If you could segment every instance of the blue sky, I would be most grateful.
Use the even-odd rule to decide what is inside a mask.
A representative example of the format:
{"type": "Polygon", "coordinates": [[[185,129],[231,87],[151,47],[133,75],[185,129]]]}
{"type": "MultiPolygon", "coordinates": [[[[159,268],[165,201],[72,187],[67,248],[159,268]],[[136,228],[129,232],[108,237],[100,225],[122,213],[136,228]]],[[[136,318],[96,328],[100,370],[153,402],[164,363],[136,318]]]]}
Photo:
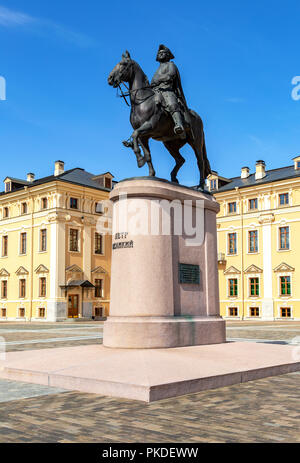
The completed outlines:
{"type": "MultiPolygon", "coordinates": [[[[180,71],[188,104],[201,115],[205,125],[207,148],[212,168],[225,176],[238,176],[241,166],[248,165],[253,172],[256,159],[264,159],[269,169],[291,164],[291,158],[300,153],[300,102],[291,99],[292,77],[300,75],[299,46],[299,24],[300,4],[294,0],[232,1],[217,0],[213,2],[194,0],[185,2],[174,0],[143,2],[139,1],[59,0],[0,0],[0,74],[7,80],[7,101],[0,101],[0,142],[2,159],[0,176],[12,175],[23,178],[30,171],[35,172],[38,177],[51,174],[55,159],[64,159],[67,168],[82,167],[96,174],[110,170],[118,180],[128,176],[147,175],[147,168],[138,169],[134,155],[120,143],[133,132],[129,123],[129,109],[107,83],[107,76],[127,48],[151,79],[157,67],[155,60],[158,44],[165,43],[173,52],[180,71]]],[[[153,141],[151,145],[154,165],[159,177],[169,178],[169,173],[173,166],[173,160],[161,144],[153,141]]],[[[180,182],[191,185],[198,181],[197,167],[192,150],[184,147],[183,153],[187,161],[179,175],[180,182]]]]}

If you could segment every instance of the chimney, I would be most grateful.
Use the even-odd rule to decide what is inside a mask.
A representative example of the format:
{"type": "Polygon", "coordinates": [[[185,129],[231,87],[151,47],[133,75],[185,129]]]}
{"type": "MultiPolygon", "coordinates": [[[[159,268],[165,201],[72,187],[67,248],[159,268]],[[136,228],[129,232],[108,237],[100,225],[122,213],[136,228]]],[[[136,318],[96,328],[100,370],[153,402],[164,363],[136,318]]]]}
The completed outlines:
{"type": "Polygon", "coordinates": [[[256,163],[256,168],[255,179],[258,180],[263,179],[266,175],[266,165],[264,161],[262,160],[258,160],[256,163]]]}
{"type": "Polygon", "coordinates": [[[55,162],[55,169],[54,176],[58,176],[64,173],[64,162],[59,160],[55,162]]]}
{"type": "Polygon", "coordinates": [[[242,167],[241,172],[241,178],[244,179],[248,178],[250,175],[250,171],[249,167],[242,167]]]}
{"type": "Polygon", "coordinates": [[[33,173],[28,173],[27,176],[27,182],[32,183],[35,179],[35,174],[33,173]]]}

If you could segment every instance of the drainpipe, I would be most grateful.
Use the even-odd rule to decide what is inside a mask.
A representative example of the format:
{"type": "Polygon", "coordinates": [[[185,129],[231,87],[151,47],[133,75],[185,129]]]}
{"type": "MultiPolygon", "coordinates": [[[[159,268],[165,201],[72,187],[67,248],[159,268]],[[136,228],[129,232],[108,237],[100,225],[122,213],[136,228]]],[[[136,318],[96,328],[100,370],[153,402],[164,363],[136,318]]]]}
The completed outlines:
{"type": "Polygon", "coordinates": [[[241,271],[242,301],[242,320],[244,320],[245,316],[245,311],[244,282],[244,207],[243,202],[239,188],[240,187],[236,187],[235,189],[240,199],[241,209],[241,271]]]}

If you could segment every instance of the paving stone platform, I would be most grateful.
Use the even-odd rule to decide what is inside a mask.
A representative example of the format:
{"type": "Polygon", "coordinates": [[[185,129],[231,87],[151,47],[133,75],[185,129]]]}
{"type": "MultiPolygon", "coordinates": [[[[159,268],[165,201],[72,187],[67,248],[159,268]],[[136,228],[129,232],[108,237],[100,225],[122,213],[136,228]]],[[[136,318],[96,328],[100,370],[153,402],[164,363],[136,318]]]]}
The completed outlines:
{"type": "Polygon", "coordinates": [[[229,342],[224,344],[168,349],[114,349],[106,348],[101,345],[92,345],[6,353],[6,360],[0,362],[0,378],[21,381],[71,390],[139,400],[148,402],[246,382],[271,376],[300,371],[299,347],[287,345],[263,344],[243,342],[229,342]]]}

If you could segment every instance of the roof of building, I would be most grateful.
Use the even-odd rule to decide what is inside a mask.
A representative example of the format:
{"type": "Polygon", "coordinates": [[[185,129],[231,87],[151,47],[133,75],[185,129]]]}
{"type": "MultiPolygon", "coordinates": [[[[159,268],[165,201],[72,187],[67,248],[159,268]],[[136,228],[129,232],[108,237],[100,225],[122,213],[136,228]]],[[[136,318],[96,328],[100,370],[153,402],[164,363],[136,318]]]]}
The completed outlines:
{"type": "MultiPolygon", "coordinates": [[[[52,175],[35,180],[31,182],[27,182],[23,180],[13,179],[13,177],[5,177],[12,180],[12,181],[20,184],[20,188],[11,192],[1,192],[0,195],[5,195],[17,191],[21,189],[25,186],[29,188],[39,185],[48,183],[54,181],[61,181],[79,185],[81,186],[90,187],[98,190],[107,191],[111,190],[100,185],[98,181],[93,178],[95,178],[95,174],[90,173],[81,168],[73,168],[73,169],[66,171],[58,176],[52,175]]],[[[117,182],[113,182],[114,185],[117,182]]]]}
{"type": "Polygon", "coordinates": [[[261,185],[273,182],[279,181],[296,178],[300,178],[300,170],[296,170],[294,166],[289,166],[266,171],[266,175],[263,179],[255,180],[255,173],[252,174],[247,178],[236,177],[229,179],[231,182],[214,191],[214,194],[233,190],[236,188],[243,188],[261,185]]]}

